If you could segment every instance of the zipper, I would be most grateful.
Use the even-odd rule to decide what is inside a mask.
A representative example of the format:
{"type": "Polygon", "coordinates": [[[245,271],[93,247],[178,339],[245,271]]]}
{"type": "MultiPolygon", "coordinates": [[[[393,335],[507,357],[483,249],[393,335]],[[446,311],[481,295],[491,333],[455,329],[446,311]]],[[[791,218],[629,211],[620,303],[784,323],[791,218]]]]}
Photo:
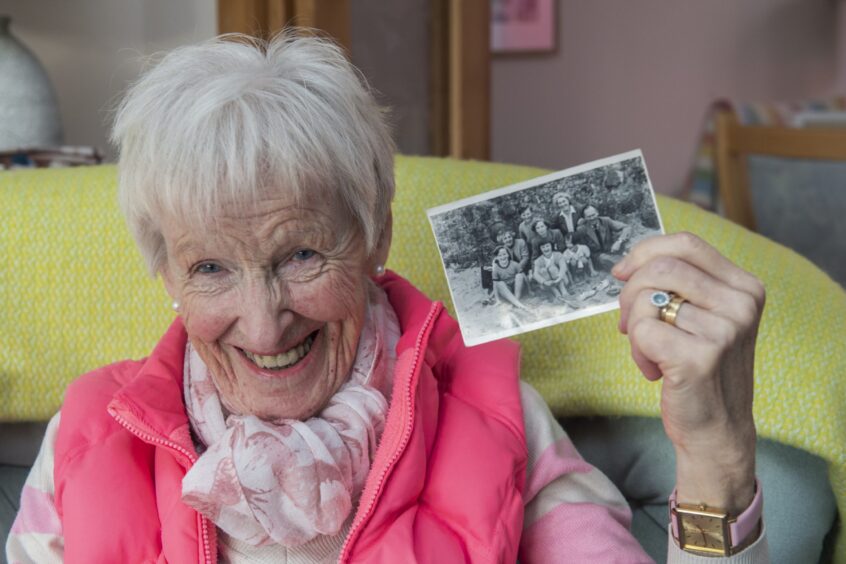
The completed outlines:
{"type": "MultiPolygon", "coordinates": [[[[385,480],[399,458],[404,451],[409,441],[413,422],[413,407],[414,399],[411,388],[413,378],[408,378],[403,391],[403,397],[408,398],[407,407],[407,416],[399,446],[394,452],[388,462],[382,469],[377,480],[373,495],[367,501],[366,508],[359,519],[355,521],[343,544],[338,562],[345,562],[349,556],[348,552],[353,541],[358,535],[364,523],[368,521],[374,509],[376,501],[380,497],[385,480]]],[[[419,333],[415,344],[413,361],[411,365],[411,375],[416,374],[419,365],[423,340],[428,336],[430,327],[436,315],[440,313],[443,305],[439,302],[434,302],[419,333]]]]}
{"type": "MultiPolygon", "coordinates": [[[[197,459],[196,455],[178,444],[152,435],[141,430],[131,424],[124,418],[113,410],[109,409],[110,415],[121,425],[131,433],[147,443],[163,446],[181,454],[190,461],[193,466],[197,459]]],[[[208,519],[198,511],[197,513],[200,523],[201,534],[205,558],[205,562],[215,564],[217,554],[212,552],[211,547],[208,519]]]]}

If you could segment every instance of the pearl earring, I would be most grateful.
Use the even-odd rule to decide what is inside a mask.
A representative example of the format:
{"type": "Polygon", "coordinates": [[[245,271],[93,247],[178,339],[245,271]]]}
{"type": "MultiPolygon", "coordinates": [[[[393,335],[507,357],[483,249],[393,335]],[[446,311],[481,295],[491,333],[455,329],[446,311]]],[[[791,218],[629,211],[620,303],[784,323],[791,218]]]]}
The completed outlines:
{"type": "Polygon", "coordinates": [[[377,264],[375,268],[375,272],[376,276],[380,276],[384,274],[385,273],[385,269],[384,265],[380,264],[377,264]]]}
{"type": "Polygon", "coordinates": [[[172,307],[174,311],[178,312],[180,307],[180,303],[178,301],[174,301],[172,304],[172,307]]]}

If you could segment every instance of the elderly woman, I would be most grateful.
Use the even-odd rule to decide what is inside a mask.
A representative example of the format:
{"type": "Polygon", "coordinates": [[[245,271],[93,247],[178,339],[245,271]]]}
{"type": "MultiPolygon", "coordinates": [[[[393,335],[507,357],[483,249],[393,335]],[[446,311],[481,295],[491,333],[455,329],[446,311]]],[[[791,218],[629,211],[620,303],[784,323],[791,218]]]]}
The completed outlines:
{"type": "MultiPolygon", "coordinates": [[[[217,40],[170,52],[134,85],[118,111],[113,138],[120,146],[120,199],[129,225],[152,273],[160,275],[178,316],[147,359],[117,363],[82,376],[68,388],[62,410],[52,421],[25,490],[6,553],[12,562],[515,562],[649,562],[629,531],[630,515],[624,499],[610,482],[581,459],[536,392],[519,381],[519,348],[508,340],[465,349],[453,319],[405,280],[384,270],[392,234],[393,148],[382,112],[338,48],[314,38],[285,35],[271,42],[217,40]]],[[[754,470],[755,428],[752,415],[753,350],[764,297],[761,284],[694,236],[682,234],[651,239],[634,249],[613,273],[627,284],[621,296],[621,330],[629,336],[633,358],[649,380],[662,379],[662,420],[677,452],[677,485],[669,544],[672,562],[709,562],[696,554],[724,546],[737,563],[768,560],[754,470]],[[702,504],[711,514],[690,511],[702,504]]]]}

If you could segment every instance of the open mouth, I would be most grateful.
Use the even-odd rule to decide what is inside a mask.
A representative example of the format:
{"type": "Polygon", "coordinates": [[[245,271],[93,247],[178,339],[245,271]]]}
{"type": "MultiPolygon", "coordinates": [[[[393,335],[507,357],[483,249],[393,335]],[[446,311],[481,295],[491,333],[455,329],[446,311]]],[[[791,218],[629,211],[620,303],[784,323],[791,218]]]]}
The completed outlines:
{"type": "Polygon", "coordinates": [[[271,370],[280,370],[294,366],[307,356],[319,331],[315,331],[307,336],[301,343],[293,347],[286,352],[271,356],[260,355],[241,349],[245,356],[256,365],[262,369],[271,370]]]}

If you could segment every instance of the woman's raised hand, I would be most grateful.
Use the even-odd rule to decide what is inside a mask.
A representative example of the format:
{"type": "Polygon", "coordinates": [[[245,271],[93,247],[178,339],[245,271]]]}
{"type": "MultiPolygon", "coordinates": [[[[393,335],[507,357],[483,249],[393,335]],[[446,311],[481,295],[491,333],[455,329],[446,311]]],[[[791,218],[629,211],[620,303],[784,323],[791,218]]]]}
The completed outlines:
{"type": "Polygon", "coordinates": [[[735,265],[702,239],[690,233],[679,233],[651,238],[640,242],[611,272],[626,283],[620,297],[620,330],[629,337],[633,360],[649,380],[662,379],[661,410],[664,427],[676,450],[678,501],[721,508],[736,516],[746,508],[754,496],[756,431],[752,412],[755,340],[765,301],[764,287],[757,278],[735,265]],[[659,320],[659,309],[650,302],[651,295],[658,291],[671,292],[685,299],[673,324],[659,320]]]}

